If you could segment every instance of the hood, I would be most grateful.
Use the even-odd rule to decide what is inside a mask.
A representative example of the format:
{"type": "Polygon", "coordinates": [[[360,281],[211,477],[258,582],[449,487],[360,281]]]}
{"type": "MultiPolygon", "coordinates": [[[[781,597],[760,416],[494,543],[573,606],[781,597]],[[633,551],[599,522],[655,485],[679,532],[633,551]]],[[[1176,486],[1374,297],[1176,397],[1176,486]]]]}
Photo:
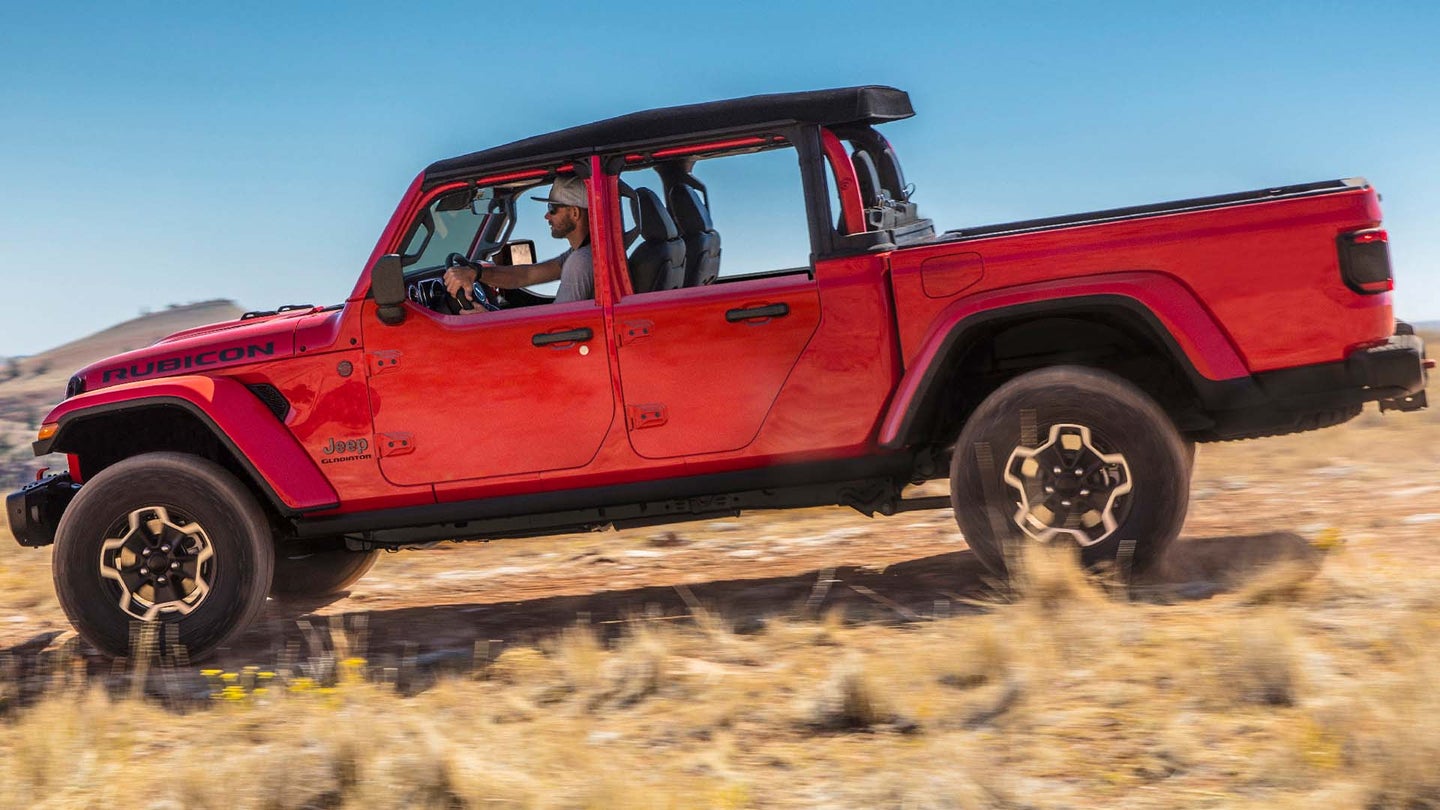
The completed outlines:
{"type": "Polygon", "coordinates": [[[266,316],[245,318],[187,329],[165,337],[148,347],[112,356],[90,364],[76,373],[67,389],[67,397],[83,391],[92,391],[127,382],[187,374],[208,373],[224,368],[281,359],[294,355],[294,334],[299,318],[321,310],[307,307],[266,316]]]}
{"type": "Polygon", "coordinates": [[[159,339],[151,347],[155,347],[202,335],[213,335],[231,330],[246,329],[262,323],[271,323],[284,320],[291,320],[321,311],[326,308],[308,306],[283,308],[279,312],[257,313],[248,313],[238,319],[193,327],[179,331],[159,339]]]}

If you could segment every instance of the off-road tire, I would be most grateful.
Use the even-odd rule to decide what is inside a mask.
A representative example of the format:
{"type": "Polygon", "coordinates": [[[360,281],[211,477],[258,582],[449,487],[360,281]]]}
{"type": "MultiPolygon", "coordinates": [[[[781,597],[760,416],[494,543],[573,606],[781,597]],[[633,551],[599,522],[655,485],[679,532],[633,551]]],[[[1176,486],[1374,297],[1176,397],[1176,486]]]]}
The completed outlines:
{"type": "Polygon", "coordinates": [[[288,552],[283,546],[277,551],[270,595],[278,599],[302,599],[334,596],[347,590],[370,570],[380,554],[380,550],[352,551],[340,549],[310,553],[288,552]]]}
{"type": "MultiPolygon", "coordinates": [[[[1065,366],[1033,371],[1007,382],[985,399],[967,421],[956,444],[951,467],[952,502],[959,527],[979,560],[995,574],[1004,577],[1024,544],[1038,542],[1029,532],[1043,533],[1058,527],[1069,533],[1052,535],[1046,542],[1076,547],[1087,569],[1111,568],[1127,581],[1154,565],[1179,532],[1187,512],[1193,452],[1158,405],[1130,383],[1110,373],[1082,367],[1065,366]],[[1051,470],[1030,468],[1030,478],[1017,473],[1033,449],[1042,448],[1058,461],[1061,444],[1049,440],[1052,435],[1076,443],[1079,433],[1075,426],[1084,426],[1093,441],[1092,461],[1102,455],[1122,458],[1129,490],[1110,499],[1107,511],[1117,525],[1105,535],[1106,524],[1086,529],[1075,523],[1048,525],[1029,521],[1027,487],[1039,487],[1051,470]]],[[[1105,464],[1105,469],[1118,470],[1123,465],[1105,464]]],[[[1113,493],[1126,488],[1109,484],[1113,493]]],[[[1036,500],[1061,496],[1035,495],[1036,500]]]]}
{"type": "MultiPolygon", "coordinates": [[[[133,514],[154,518],[151,508],[164,509],[169,520],[186,528],[199,527],[211,552],[203,578],[209,589],[187,614],[160,611],[152,622],[161,625],[155,636],[162,655],[184,651],[192,661],[205,657],[251,623],[264,606],[273,573],[274,553],[271,527],[254,497],[231,473],[210,460],[182,453],[158,452],[131,457],[106,468],[83,485],[58,524],[52,567],[59,602],[81,637],[107,656],[130,656],[134,630],[144,622],[120,606],[130,587],[100,573],[106,566],[106,542],[135,534],[133,514]]],[[[160,591],[150,592],[157,603],[160,591]]]]}

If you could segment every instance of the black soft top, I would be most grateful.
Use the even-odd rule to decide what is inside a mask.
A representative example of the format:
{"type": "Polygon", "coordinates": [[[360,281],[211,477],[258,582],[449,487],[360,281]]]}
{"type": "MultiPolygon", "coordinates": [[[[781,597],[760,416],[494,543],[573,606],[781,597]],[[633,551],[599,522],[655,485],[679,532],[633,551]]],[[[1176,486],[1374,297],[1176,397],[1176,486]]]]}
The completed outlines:
{"type": "Polygon", "coordinates": [[[425,185],[506,168],[514,164],[570,158],[593,153],[611,152],[689,136],[701,137],[770,126],[865,124],[874,124],[911,117],[914,113],[907,92],[884,86],[864,86],[803,92],[771,94],[642,111],[537,136],[434,163],[425,170],[425,185]]]}

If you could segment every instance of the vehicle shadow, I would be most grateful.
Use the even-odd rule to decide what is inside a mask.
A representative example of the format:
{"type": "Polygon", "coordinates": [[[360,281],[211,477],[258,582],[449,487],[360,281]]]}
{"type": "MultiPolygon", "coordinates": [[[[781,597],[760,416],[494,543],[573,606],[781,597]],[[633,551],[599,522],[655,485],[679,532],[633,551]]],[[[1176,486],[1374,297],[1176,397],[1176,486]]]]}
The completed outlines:
{"type": "Polygon", "coordinates": [[[314,655],[317,636],[330,646],[337,631],[349,636],[340,645],[351,649],[363,641],[370,662],[388,666],[405,657],[431,661],[458,655],[495,654],[506,645],[532,643],[581,623],[591,626],[604,638],[620,637],[628,624],[638,621],[689,621],[699,613],[719,620],[738,634],[758,631],[772,618],[816,617],[837,609],[849,623],[909,622],[980,609],[975,603],[994,595],[994,580],[968,550],[902,562],[882,569],[848,566],[787,576],[654,586],[513,601],[485,601],[483,594],[466,604],[365,611],[337,616],[312,616],[312,612],[335,601],[270,603],[264,620],[220,655],[224,662],[253,658],[269,660],[299,645],[303,655],[314,655]]]}
{"type": "MultiPolygon", "coordinates": [[[[251,666],[317,674],[333,673],[339,657],[363,657],[371,671],[393,672],[396,688],[409,694],[427,687],[443,671],[472,672],[511,645],[534,643],[584,623],[606,638],[619,637],[633,622],[694,621],[698,615],[741,633],[757,632],[772,620],[816,618],[837,610],[848,624],[895,624],[928,621],[985,612],[1009,597],[968,549],[905,561],[881,569],[849,566],[767,578],[719,580],[517,600],[477,595],[476,601],[456,604],[318,615],[314,612],[337,601],[271,602],[261,620],[203,666],[233,672],[251,666]]],[[[1325,555],[1293,532],[1180,539],[1152,575],[1129,592],[1137,601],[1166,603],[1204,599],[1239,588],[1276,564],[1289,564],[1301,572],[1318,572],[1325,555]]],[[[10,684],[9,698],[0,689],[0,716],[44,694],[58,678],[68,683],[77,672],[126,690],[135,670],[131,663],[105,660],[69,632],[48,632],[0,651],[0,681],[10,684]]],[[[149,669],[146,691],[179,707],[206,702],[214,686],[195,666],[173,661],[149,669]]]]}
{"type": "Polygon", "coordinates": [[[1297,573],[1314,575],[1320,570],[1325,552],[1296,533],[1280,531],[1260,534],[1186,538],[1176,542],[1152,573],[1137,583],[1133,593],[1139,598],[1154,601],[1181,601],[1201,599],[1243,587],[1261,573],[1280,565],[1291,566],[1297,573]]]}
{"type": "MultiPolygon", "coordinates": [[[[213,666],[225,667],[332,655],[338,650],[365,658],[371,665],[470,668],[513,644],[531,644],[578,624],[588,624],[605,638],[616,638],[634,621],[690,621],[700,613],[740,633],[756,632],[772,620],[817,617],[836,610],[851,624],[908,623],[983,611],[1006,598],[1002,587],[968,549],[896,563],[882,569],[850,566],[786,576],[656,586],[522,600],[486,601],[482,593],[471,603],[315,616],[312,612],[334,601],[271,603],[263,620],[218,656],[213,666]]],[[[1260,571],[1284,561],[1319,569],[1322,554],[1298,535],[1286,531],[1254,535],[1183,538],[1134,592],[1138,599],[1157,603],[1203,599],[1240,587],[1260,571]]]]}

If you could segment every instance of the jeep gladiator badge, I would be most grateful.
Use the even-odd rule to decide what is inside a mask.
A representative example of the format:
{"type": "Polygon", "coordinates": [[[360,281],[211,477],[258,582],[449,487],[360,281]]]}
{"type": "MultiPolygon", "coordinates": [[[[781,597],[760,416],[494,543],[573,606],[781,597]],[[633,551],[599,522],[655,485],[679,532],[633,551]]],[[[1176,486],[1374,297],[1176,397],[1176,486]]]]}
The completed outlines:
{"type": "Polygon", "coordinates": [[[328,444],[320,450],[326,457],[321,459],[321,464],[333,464],[367,459],[371,458],[371,454],[367,452],[370,445],[368,439],[344,439],[331,437],[328,444]]]}

